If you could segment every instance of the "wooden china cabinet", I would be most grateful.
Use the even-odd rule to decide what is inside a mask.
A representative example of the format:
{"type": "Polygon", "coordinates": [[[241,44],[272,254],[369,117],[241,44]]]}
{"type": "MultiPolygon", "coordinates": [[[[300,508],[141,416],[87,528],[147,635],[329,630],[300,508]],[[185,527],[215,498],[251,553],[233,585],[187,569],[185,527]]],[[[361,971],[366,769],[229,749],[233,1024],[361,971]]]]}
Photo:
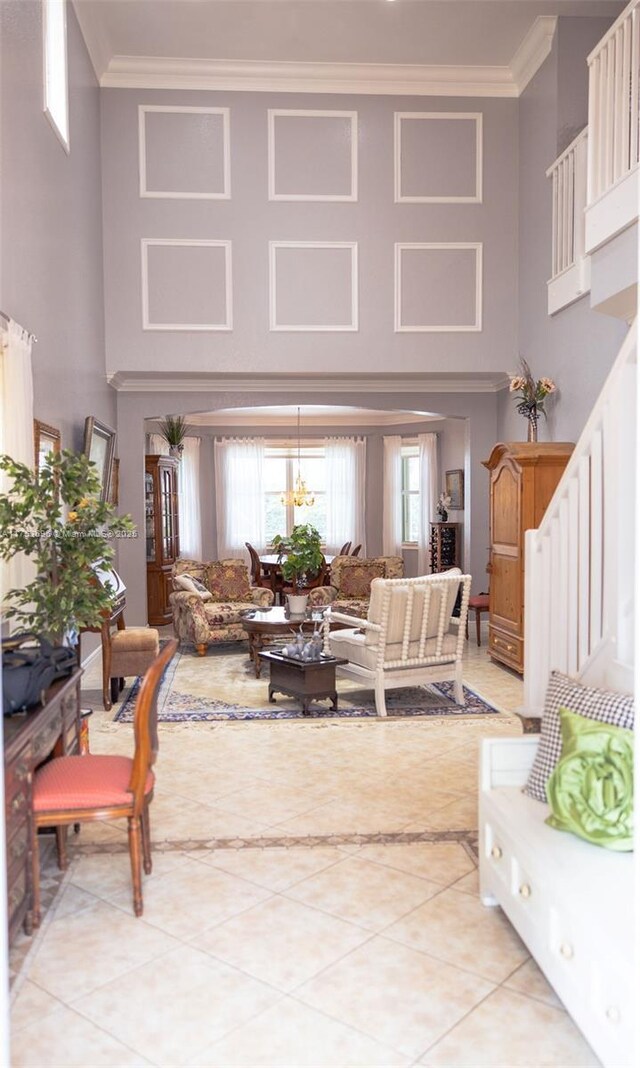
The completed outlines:
{"type": "Polygon", "coordinates": [[[148,623],[159,627],[171,622],[172,615],[169,596],[172,591],[171,580],[172,566],[179,557],[178,482],[179,460],[162,455],[146,455],[145,460],[145,523],[147,579],[148,623]]]}
{"type": "Polygon", "coordinates": [[[574,448],[574,443],[538,442],[496,443],[488,460],[483,462],[490,472],[490,554],[489,655],[520,673],[524,671],[524,535],[526,530],[538,527],[574,448]]]}

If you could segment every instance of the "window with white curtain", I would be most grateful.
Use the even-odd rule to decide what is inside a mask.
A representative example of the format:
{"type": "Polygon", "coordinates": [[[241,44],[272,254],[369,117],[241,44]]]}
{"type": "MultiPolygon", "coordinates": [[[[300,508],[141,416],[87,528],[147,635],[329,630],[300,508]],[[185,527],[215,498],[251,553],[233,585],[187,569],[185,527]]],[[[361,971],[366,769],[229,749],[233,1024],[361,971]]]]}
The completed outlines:
{"type": "Polygon", "coordinates": [[[44,64],[44,110],[66,151],[69,151],[68,65],[67,44],[66,0],[43,0],[43,42],[44,64]]]}
{"type": "Polygon", "coordinates": [[[414,545],[418,543],[420,520],[420,478],[419,449],[417,444],[403,444],[401,451],[401,466],[402,524],[402,544],[414,545]]]}
{"type": "Polygon", "coordinates": [[[316,444],[305,444],[300,446],[300,475],[314,499],[314,504],[297,506],[282,503],[282,496],[293,489],[298,472],[297,447],[282,443],[265,446],[264,463],[264,492],[265,534],[266,542],[270,543],[276,534],[289,535],[296,524],[310,523],[318,530],[324,544],[327,527],[326,496],[326,463],[324,446],[316,444]]]}

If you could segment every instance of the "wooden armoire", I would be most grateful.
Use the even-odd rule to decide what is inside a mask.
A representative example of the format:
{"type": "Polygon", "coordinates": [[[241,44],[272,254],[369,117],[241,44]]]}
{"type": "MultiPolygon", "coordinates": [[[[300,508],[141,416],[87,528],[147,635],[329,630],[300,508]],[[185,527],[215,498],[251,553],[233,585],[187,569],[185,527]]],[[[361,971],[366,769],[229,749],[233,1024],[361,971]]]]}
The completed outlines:
{"type": "Polygon", "coordinates": [[[490,473],[490,558],[489,656],[522,673],[524,669],[524,535],[526,530],[538,527],[574,448],[573,443],[557,442],[512,442],[496,444],[488,460],[483,462],[490,473]]]}

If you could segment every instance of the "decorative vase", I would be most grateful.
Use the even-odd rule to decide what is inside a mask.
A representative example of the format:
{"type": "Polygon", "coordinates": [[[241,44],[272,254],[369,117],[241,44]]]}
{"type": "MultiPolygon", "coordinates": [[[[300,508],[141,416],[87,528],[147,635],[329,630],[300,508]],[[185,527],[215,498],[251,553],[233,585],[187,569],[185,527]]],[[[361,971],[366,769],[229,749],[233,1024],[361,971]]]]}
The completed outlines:
{"type": "Polygon", "coordinates": [[[438,512],[438,521],[444,523],[448,522],[448,512],[445,510],[443,510],[438,512]]]}
{"type": "Polygon", "coordinates": [[[175,458],[181,460],[184,448],[183,443],[178,445],[169,445],[169,453],[170,457],[175,458]]]}
{"type": "Polygon", "coordinates": [[[531,410],[528,415],[528,423],[527,442],[538,442],[538,416],[536,410],[531,410]]]}
{"type": "Polygon", "coordinates": [[[302,616],[306,613],[308,598],[308,594],[287,594],[286,597],[289,614],[292,616],[302,616]]]}

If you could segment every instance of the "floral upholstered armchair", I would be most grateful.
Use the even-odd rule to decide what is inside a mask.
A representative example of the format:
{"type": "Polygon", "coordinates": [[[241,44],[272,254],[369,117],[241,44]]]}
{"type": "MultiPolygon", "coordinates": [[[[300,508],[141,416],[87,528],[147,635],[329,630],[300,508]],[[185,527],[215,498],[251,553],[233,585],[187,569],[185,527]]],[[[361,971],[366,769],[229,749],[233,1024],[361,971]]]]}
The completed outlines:
{"type": "Polygon", "coordinates": [[[182,642],[193,643],[199,655],[204,656],[209,645],[218,642],[244,640],[247,636],[241,625],[244,613],[256,608],[269,608],[273,602],[273,592],[267,588],[251,588],[246,564],[240,559],[204,562],[182,559],[176,562],[172,571],[173,592],[170,596],[175,634],[182,642]]]}
{"type": "Polygon", "coordinates": [[[330,585],[311,590],[309,596],[309,605],[315,607],[331,604],[333,610],[365,618],[368,613],[372,581],[377,578],[404,578],[404,563],[401,557],[356,558],[352,556],[336,556],[331,564],[330,585]]]}

